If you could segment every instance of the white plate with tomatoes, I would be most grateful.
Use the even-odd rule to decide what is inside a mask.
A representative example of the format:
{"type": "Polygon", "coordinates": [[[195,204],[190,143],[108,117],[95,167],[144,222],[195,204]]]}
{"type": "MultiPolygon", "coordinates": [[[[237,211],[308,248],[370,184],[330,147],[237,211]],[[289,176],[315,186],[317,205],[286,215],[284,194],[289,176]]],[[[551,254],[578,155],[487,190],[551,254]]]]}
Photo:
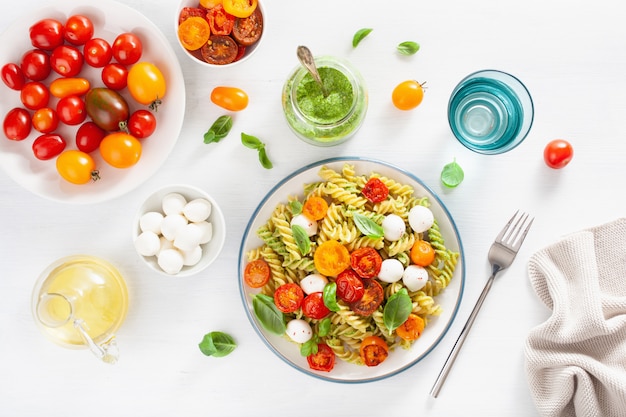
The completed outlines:
{"type": "MultiPolygon", "coordinates": [[[[93,4],[68,0],[57,0],[49,6],[32,11],[12,24],[1,36],[4,46],[0,52],[0,63],[3,67],[3,78],[19,84],[20,80],[6,64],[14,64],[26,74],[25,83],[30,83],[29,88],[11,88],[5,83],[0,84],[3,99],[0,105],[0,113],[5,121],[3,136],[0,141],[0,163],[10,177],[29,191],[46,198],[64,203],[81,204],[102,202],[127,193],[148,179],[164,162],[176,144],[183,123],[185,104],[185,88],[182,72],[175,53],[166,38],[154,24],[136,10],[111,0],[103,0],[93,4]],[[101,152],[98,145],[102,137],[85,129],[89,145],[77,144],[78,129],[85,123],[93,121],[89,114],[81,119],[88,92],[98,87],[118,93],[128,107],[120,109],[113,99],[113,110],[104,117],[129,118],[136,112],[143,113],[143,118],[132,119],[135,127],[130,133],[134,140],[119,134],[107,142],[108,146],[101,152]],[[71,33],[70,38],[56,39],[54,29],[47,33],[47,26],[34,30],[35,41],[31,40],[30,27],[47,18],[62,23],[64,33],[71,33]],[[132,66],[147,63],[157,68],[156,82],[147,80],[149,74],[145,73],[129,77],[132,66]],[[157,112],[137,92],[143,86],[148,95],[162,94],[157,112]],[[43,55],[26,52],[44,48],[51,61],[41,61],[43,55]],[[109,163],[118,150],[130,159],[109,163]],[[78,82],[51,85],[56,79],[85,79],[78,82]],[[21,108],[20,117],[6,118],[13,108],[21,108]],[[96,180],[83,181],[85,173],[97,172],[96,180]],[[25,132],[25,115],[35,119],[25,132]],[[57,169],[57,157],[67,151],[75,152],[62,158],[57,169]],[[71,100],[51,93],[63,94],[64,88],[69,91],[71,100]],[[86,161],[74,151],[84,152],[92,159],[86,161]],[[102,75],[106,67],[109,82],[104,83],[102,75]],[[88,82],[88,90],[84,92],[84,80],[88,82]],[[55,115],[39,108],[54,110],[55,115]],[[55,42],[62,42],[56,52],[55,42]],[[89,20],[75,19],[82,15],[89,20]],[[46,134],[46,140],[36,140],[46,134]],[[17,134],[18,140],[8,139],[17,134]],[[65,142],[64,148],[57,135],[65,142]],[[105,62],[116,65],[103,66],[105,62]]],[[[105,136],[114,131],[104,131],[105,136]]]]}
{"type": "MultiPolygon", "coordinates": [[[[359,383],[379,380],[402,372],[427,356],[445,335],[456,315],[462,296],[465,278],[463,249],[460,236],[452,217],[438,196],[414,175],[384,162],[360,158],[333,158],[314,163],[298,170],[277,184],[258,205],[247,226],[241,242],[238,268],[240,292],[245,310],[253,327],[270,350],[292,367],[314,377],[334,382],[359,383]],[[371,201],[363,203],[363,198],[373,198],[397,202],[403,199],[399,195],[411,187],[413,197],[420,200],[425,198],[435,224],[421,234],[435,248],[441,249],[441,237],[449,254],[454,254],[454,267],[443,289],[431,294],[436,307],[427,314],[415,314],[427,317],[424,328],[416,330],[408,316],[417,310],[406,306],[405,295],[417,296],[413,286],[406,294],[400,289],[405,281],[390,277],[389,270],[377,269],[377,275],[362,276],[364,293],[357,281],[349,280],[349,285],[340,284],[338,269],[360,271],[356,265],[335,267],[343,255],[329,260],[336,270],[334,275],[324,276],[319,271],[329,266],[314,258],[326,240],[337,240],[349,251],[349,260],[362,258],[365,252],[357,251],[355,243],[361,238],[368,237],[381,241],[377,248],[383,259],[404,257],[404,267],[417,262],[418,253],[413,257],[406,245],[395,254],[387,249],[399,236],[417,233],[417,226],[404,216],[405,232],[392,236],[352,213],[353,225],[345,214],[342,221],[332,205],[337,203],[343,188],[328,189],[320,194],[311,191],[316,184],[327,181],[319,176],[322,169],[330,169],[342,175],[353,173],[350,179],[352,195],[345,198],[367,211],[379,211],[371,201]],[[321,210],[322,215],[307,215],[310,211],[306,194],[321,196],[329,205],[321,210]],[[355,176],[384,178],[387,191],[363,186],[364,180],[355,176]],[[376,341],[367,337],[383,334],[375,328],[375,316],[387,326],[407,331],[393,331],[376,341]],[[369,288],[383,287],[384,294],[370,311],[378,311],[366,316],[361,308],[378,297],[369,288]],[[369,349],[381,349],[380,340],[386,344],[386,358],[379,363],[368,356],[369,349]],[[344,224],[342,228],[353,231],[331,236],[339,227],[321,223],[344,224]],[[347,332],[364,341],[359,345],[350,338],[338,337],[347,332]],[[277,293],[288,296],[278,301],[273,295],[277,293]],[[393,292],[404,293],[391,302],[393,292]],[[307,220],[291,221],[304,214],[307,220]],[[285,313],[285,306],[291,303],[291,312],[285,313]],[[292,289],[294,283],[301,287],[301,291],[292,289]],[[317,354],[311,349],[312,345],[318,345],[317,354]],[[345,325],[350,321],[354,322],[354,328],[345,325]],[[277,289],[289,286],[289,292],[277,289]],[[314,275],[322,275],[322,283],[314,275]],[[347,302],[359,292],[358,298],[347,302]],[[340,318],[341,313],[345,314],[346,320],[340,318]],[[255,263],[258,258],[266,262],[255,263]]],[[[429,271],[428,283],[421,291],[429,292],[436,280],[429,271]]],[[[439,258],[429,261],[440,270],[446,267],[439,258]]],[[[375,221],[384,225],[382,216],[375,221]]],[[[406,207],[416,204],[413,200],[406,207]]],[[[320,207],[319,201],[313,206],[320,207]]]]}

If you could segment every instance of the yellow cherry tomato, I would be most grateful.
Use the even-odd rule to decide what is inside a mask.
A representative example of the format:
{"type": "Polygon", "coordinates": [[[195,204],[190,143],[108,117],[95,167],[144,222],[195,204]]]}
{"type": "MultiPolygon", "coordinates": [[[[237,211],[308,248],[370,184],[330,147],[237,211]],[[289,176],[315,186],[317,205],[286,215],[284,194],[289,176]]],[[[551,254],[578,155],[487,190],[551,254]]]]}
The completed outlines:
{"type": "Polygon", "coordinates": [[[258,2],[257,0],[223,0],[222,4],[226,12],[236,17],[241,18],[246,18],[250,16],[255,10],[257,8],[258,2]]]}
{"type": "Polygon", "coordinates": [[[209,9],[216,7],[218,5],[222,4],[222,0],[200,0],[199,2],[201,6],[208,10],[209,9]]]}
{"type": "Polygon", "coordinates": [[[192,51],[199,49],[205,44],[206,44],[210,36],[210,27],[208,22],[205,18],[198,16],[192,16],[187,18],[179,24],[177,31],[178,36],[181,43],[185,49],[192,51]]]}
{"type": "Polygon", "coordinates": [[[422,102],[424,94],[424,83],[420,83],[414,80],[408,80],[402,82],[395,87],[392,93],[392,101],[395,106],[396,107],[401,110],[410,110],[415,108],[422,102]]]}
{"type": "Polygon", "coordinates": [[[88,92],[90,88],[90,84],[87,79],[80,77],[62,77],[54,80],[50,83],[49,90],[52,95],[58,98],[63,98],[72,95],[80,96],[88,92]]]}
{"type": "Polygon", "coordinates": [[[127,87],[130,94],[138,103],[148,105],[154,110],[159,105],[166,93],[166,84],[164,76],[157,66],[149,62],[140,62],[133,65],[130,69],[127,78],[127,87]]]}
{"type": "Polygon", "coordinates": [[[104,137],[99,147],[100,154],[105,161],[110,165],[117,168],[127,168],[133,166],[139,161],[142,151],[142,146],[139,140],[129,134],[120,131],[111,133],[104,137]]]}
{"type": "Polygon", "coordinates": [[[240,111],[246,108],[249,100],[247,94],[242,90],[236,87],[218,86],[213,89],[210,97],[212,102],[217,105],[231,111],[240,111]]]}
{"type": "Polygon", "coordinates": [[[61,177],[67,181],[74,184],[85,184],[91,180],[95,181],[99,179],[98,171],[96,169],[96,165],[92,157],[88,154],[84,152],[76,150],[68,150],[61,153],[56,160],[56,168],[61,177]]]}

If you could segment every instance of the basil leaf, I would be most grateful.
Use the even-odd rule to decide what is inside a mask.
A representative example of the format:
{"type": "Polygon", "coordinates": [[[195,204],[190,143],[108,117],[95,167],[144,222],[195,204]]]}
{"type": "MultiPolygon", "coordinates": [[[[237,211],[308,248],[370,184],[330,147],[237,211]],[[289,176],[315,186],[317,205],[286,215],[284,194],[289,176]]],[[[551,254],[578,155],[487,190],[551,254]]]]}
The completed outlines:
{"type": "Polygon", "coordinates": [[[232,352],[237,347],[235,340],[229,335],[225,333],[217,331],[213,331],[205,335],[199,345],[200,350],[207,356],[222,357],[226,356],[232,352]]]}
{"type": "Polygon", "coordinates": [[[373,28],[364,28],[359,30],[354,34],[352,42],[352,45],[355,49],[359,43],[368,35],[372,32],[373,28]]]}
{"type": "Polygon", "coordinates": [[[383,311],[383,322],[386,327],[391,332],[404,323],[407,319],[412,310],[412,303],[406,288],[402,288],[388,299],[383,311]]]}
{"type": "Polygon", "coordinates": [[[324,286],[323,291],[323,301],[325,306],[331,311],[336,312],[340,310],[340,308],[337,302],[336,291],[337,286],[335,282],[329,282],[324,286]]]}
{"type": "Polygon", "coordinates": [[[359,213],[353,213],[353,218],[355,223],[357,227],[362,233],[368,237],[375,239],[382,238],[384,234],[383,228],[375,222],[367,217],[359,213]]]}
{"type": "Polygon", "coordinates": [[[227,115],[224,115],[217,118],[216,120],[209,129],[204,135],[204,143],[209,144],[207,143],[218,142],[222,139],[227,136],[231,129],[233,124],[232,117],[227,115]]]}
{"type": "Polygon", "coordinates": [[[459,185],[463,181],[464,177],[464,172],[461,167],[457,164],[455,158],[452,162],[444,166],[440,176],[441,181],[446,187],[453,188],[459,185]]]}
{"type": "Polygon", "coordinates": [[[308,235],[305,229],[299,225],[295,224],[291,226],[292,233],[299,250],[302,255],[307,255],[310,251],[311,247],[311,243],[308,235]]]}
{"type": "Polygon", "coordinates": [[[318,329],[318,334],[320,337],[324,337],[330,333],[331,327],[331,320],[328,316],[319,322],[318,329]]]}
{"type": "Polygon", "coordinates": [[[284,314],[277,308],[272,297],[259,293],[254,296],[252,301],[253,303],[253,309],[256,316],[264,328],[268,331],[278,335],[283,335],[286,330],[286,326],[284,314]]]}
{"type": "Polygon", "coordinates": [[[269,169],[273,168],[273,164],[272,163],[269,159],[266,153],[265,148],[264,146],[258,150],[258,154],[259,160],[261,164],[264,168],[269,169]]]}
{"type": "Polygon", "coordinates": [[[301,202],[297,200],[293,200],[289,202],[289,206],[293,216],[296,216],[302,213],[302,210],[303,206],[301,202]]]}
{"type": "Polygon", "coordinates": [[[253,136],[246,134],[242,132],[241,135],[241,140],[244,146],[248,147],[249,148],[257,150],[264,146],[261,141],[257,138],[253,136]]]}
{"type": "Polygon", "coordinates": [[[304,343],[300,346],[300,351],[301,355],[306,357],[307,356],[314,354],[318,352],[318,339],[317,337],[313,337],[304,343]]]}
{"type": "Polygon", "coordinates": [[[420,45],[418,43],[411,41],[406,41],[401,43],[397,46],[397,48],[398,52],[403,55],[412,55],[416,53],[420,49],[420,45]]]}

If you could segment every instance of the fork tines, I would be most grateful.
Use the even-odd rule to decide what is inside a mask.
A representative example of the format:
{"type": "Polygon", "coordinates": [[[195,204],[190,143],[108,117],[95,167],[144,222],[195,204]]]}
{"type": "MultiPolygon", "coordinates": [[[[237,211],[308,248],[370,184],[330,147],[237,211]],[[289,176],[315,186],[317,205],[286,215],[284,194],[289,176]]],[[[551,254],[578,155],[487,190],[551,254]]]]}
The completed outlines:
{"type": "Polygon", "coordinates": [[[498,236],[497,235],[496,241],[511,247],[515,249],[519,249],[527,234],[534,219],[527,214],[518,210],[508,222],[498,236]]]}

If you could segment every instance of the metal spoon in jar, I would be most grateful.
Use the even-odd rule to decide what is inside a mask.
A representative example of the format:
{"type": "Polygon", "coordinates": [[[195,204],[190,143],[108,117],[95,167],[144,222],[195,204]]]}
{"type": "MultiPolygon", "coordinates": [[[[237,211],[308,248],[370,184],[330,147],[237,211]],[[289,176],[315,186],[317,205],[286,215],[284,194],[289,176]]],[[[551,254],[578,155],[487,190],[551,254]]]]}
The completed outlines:
{"type": "Polygon", "coordinates": [[[328,93],[323,83],[317,70],[313,56],[311,52],[308,47],[304,46],[298,46],[297,50],[297,54],[300,61],[303,66],[307,69],[314,79],[320,86],[324,97],[328,97],[328,93]]]}

